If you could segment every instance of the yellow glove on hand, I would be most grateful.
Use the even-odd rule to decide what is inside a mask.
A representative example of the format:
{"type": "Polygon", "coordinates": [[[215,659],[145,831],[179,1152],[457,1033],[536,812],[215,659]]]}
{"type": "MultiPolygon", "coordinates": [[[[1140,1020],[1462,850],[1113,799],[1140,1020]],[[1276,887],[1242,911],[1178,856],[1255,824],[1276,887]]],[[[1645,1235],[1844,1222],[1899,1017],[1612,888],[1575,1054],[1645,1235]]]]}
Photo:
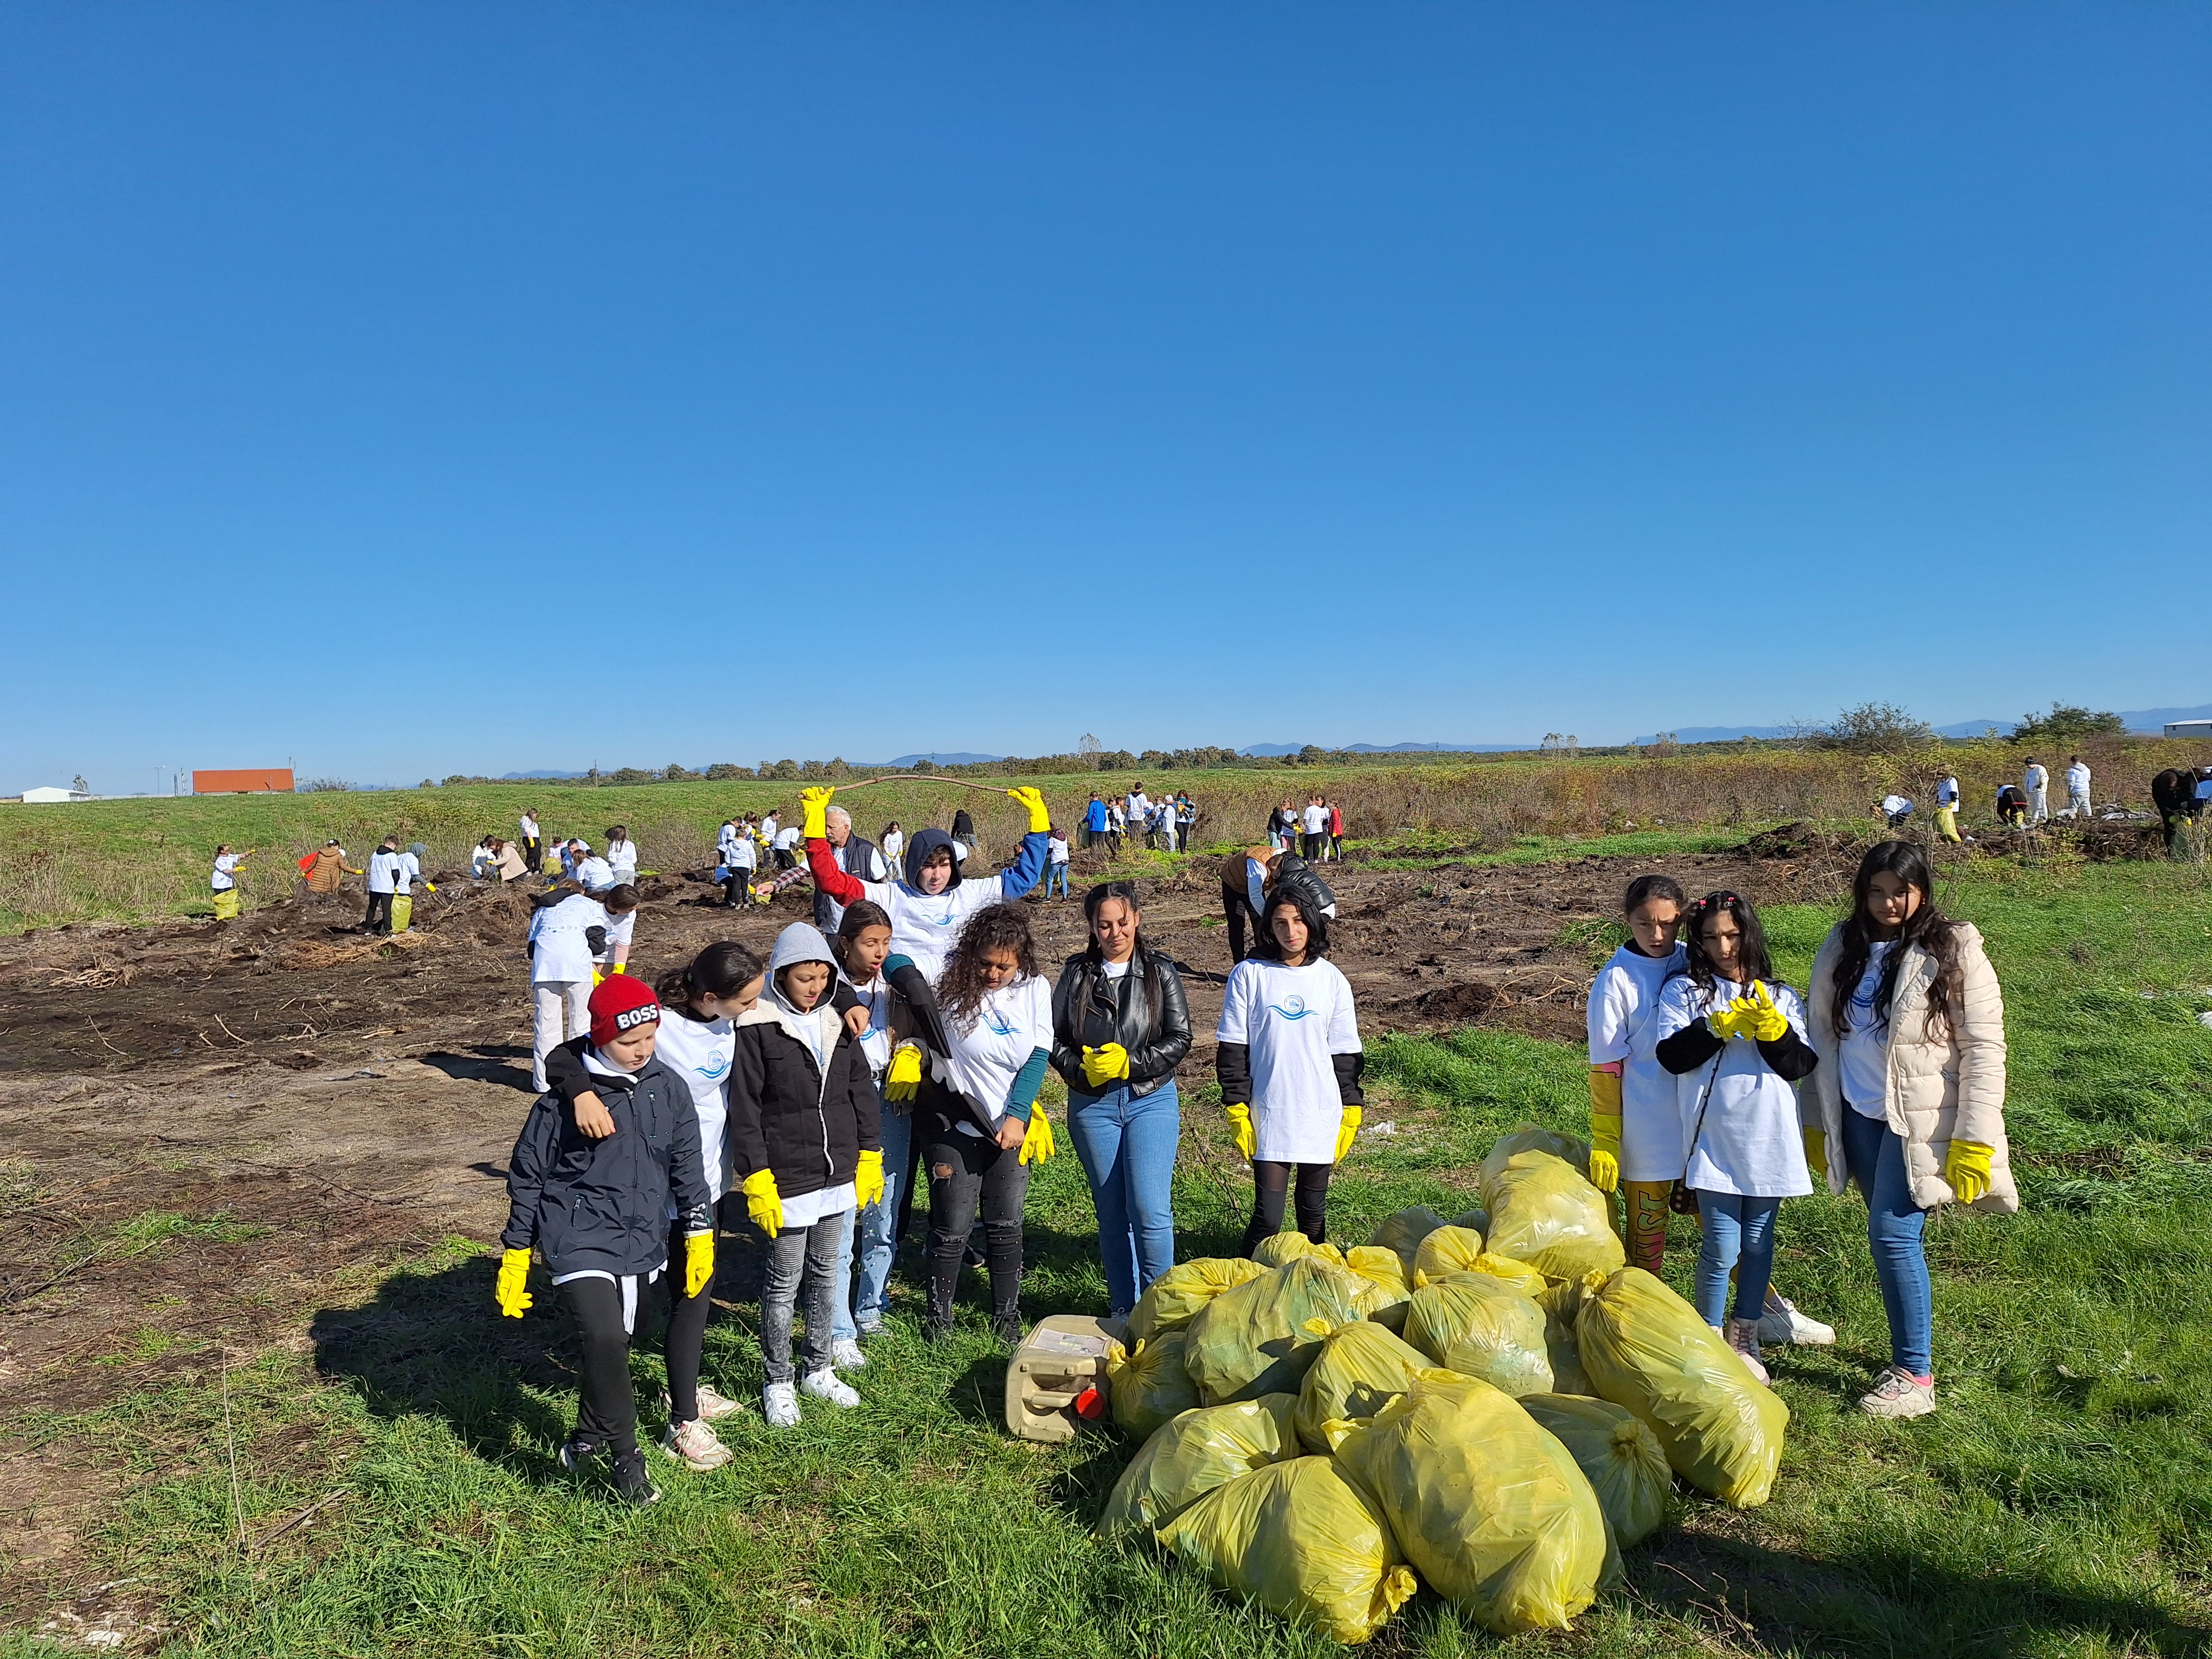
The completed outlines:
{"type": "Polygon", "coordinates": [[[603,982],[604,976],[600,970],[595,967],[592,971],[592,984],[595,988],[603,982]]]}
{"type": "Polygon", "coordinates": [[[437,890],[436,884],[425,881],[426,890],[434,895],[437,890]]]}
{"type": "Polygon", "coordinates": [[[1825,1183],[1828,1180],[1829,1173],[1825,1146],[1824,1130],[1806,1127],[1802,1131],[1803,1147],[1808,1170],[1816,1181],[1825,1183]]]}
{"type": "Polygon", "coordinates": [[[862,1208],[881,1202],[886,1191],[883,1166],[882,1151],[863,1149],[859,1153],[855,1177],[856,1204],[862,1208]]]}
{"type": "Polygon", "coordinates": [[[1960,1203],[1972,1204],[1989,1192],[1994,1149],[1987,1145],[1954,1139],[1950,1143],[1945,1163],[1944,1177],[1960,1203]]]}
{"type": "Polygon", "coordinates": [[[1054,1155],[1055,1144],[1050,1121],[1042,1105],[1034,1105],[1017,1160],[1022,1164],[1042,1164],[1054,1155]]]}
{"type": "Polygon", "coordinates": [[[1350,1150],[1363,1118],[1363,1109],[1357,1105],[1343,1106],[1340,1130],[1335,1146],[1334,1162],[1341,1163],[1350,1150]]]}
{"type": "Polygon", "coordinates": [[[533,1298],[526,1287],[531,1257],[530,1249],[521,1249],[503,1251],[495,1282],[495,1300],[503,1316],[519,1319],[533,1305],[533,1298]]]}
{"type": "Polygon", "coordinates": [[[1234,1142],[1241,1154],[1249,1159],[1255,1158],[1256,1141],[1248,1103],[1224,1103],[1224,1111],[1231,1127],[1234,1142]]]}
{"type": "Polygon", "coordinates": [[[687,1235],[685,1242],[684,1292],[686,1299],[696,1296],[713,1279],[714,1267],[714,1238],[711,1231],[687,1235]]]}
{"type": "Polygon", "coordinates": [[[1617,1067],[1592,1066],[1588,1075],[1590,1103],[1591,1146],[1589,1177],[1594,1186],[1608,1194],[1617,1190],[1619,1177],[1619,1158],[1621,1126],[1621,1075],[1617,1067]]]}
{"type": "Polygon", "coordinates": [[[884,1095],[888,1101],[904,1102],[915,1099],[921,1076],[921,1053],[918,1047],[910,1043],[902,1045],[896,1051],[887,1073],[884,1095]]]}
{"type": "Polygon", "coordinates": [[[1741,1036],[1747,1036],[1748,1011],[1740,1001],[1709,1013],[1705,1019],[1710,1030],[1724,1042],[1741,1036]]]}
{"type": "Polygon", "coordinates": [[[626,963],[617,963],[610,970],[611,974],[618,975],[624,974],[626,970],[626,963]]]}
{"type": "Polygon", "coordinates": [[[746,1177],[741,1184],[741,1190],[746,1194],[749,1216],[767,1237],[772,1239],[778,1236],[782,1225],[782,1208],[772,1170],[763,1169],[746,1177]]]}
{"type": "Polygon", "coordinates": [[[1087,1083],[1095,1091],[1115,1080],[1127,1079],[1130,1073],[1130,1060],[1126,1049],[1116,1042],[1095,1048],[1085,1047],[1083,1051],[1082,1071],[1087,1083]]]}
{"type": "Polygon", "coordinates": [[[1752,988],[1751,1006],[1745,1020],[1750,1036],[1758,1042],[1778,1041],[1788,1034],[1791,1029],[1787,1018],[1774,1002],[1764,982],[1754,981],[1752,988]]]}
{"type": "Polygon", "coordinates": [[[802,834],[809,841],[827,839],[826,811],[835,790],[833,787],[814,786],[801,793],[802,834]]]}
{"type": "Polygon", "coordinates": [[[1044,833],[1051,828],[1050,814],[1040,791],[1033,787],[1024,787],[1007,790],[1006,793],[1027,810],[1029,816],[1029,830],[1030,833],[1044,833]]]}

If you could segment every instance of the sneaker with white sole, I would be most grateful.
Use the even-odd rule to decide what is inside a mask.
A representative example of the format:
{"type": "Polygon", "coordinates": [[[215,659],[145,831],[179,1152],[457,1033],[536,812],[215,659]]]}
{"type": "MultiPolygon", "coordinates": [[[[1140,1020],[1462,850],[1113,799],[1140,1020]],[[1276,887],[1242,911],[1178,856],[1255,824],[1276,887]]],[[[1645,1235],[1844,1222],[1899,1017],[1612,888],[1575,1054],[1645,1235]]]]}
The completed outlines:
{"type": "Polygon", "coordinates": [[[836,1370],[865,1369],[869,1363],[866,1356],[855,1339],[836,1339],[832,1345],[831,1370],[836,1370]]]}
{"type": "Polygon", "coordinates": [[[1723,1330],[1723,1340],[1740,1356],[1754,1379],[1764,1386],[1771,1382],[1759,1346],[1758,1322],[1753,1319],[1729,1318],[1723,1330]]]}
{"type": "Polygon", "coordinates": [[[599,1446],[576,1437],[573,1437],[561,1446],[558,1452],[558,1461],[564,1470],[573,1474],[589,1474],[598,1469],[601,1451],[599,1446]]]}
{"type": "Polygon", "coordinates": [[[1860,1410],[1871,1416],[1887,1419],[1911,1419],[1931,1414],[1936,1410],[1932,1376],[1924,1381],[1893,1364],[1881,1373],[1871,1390],[1858,1401],[1860,1410]]]}
{"type": "Polygon", "coordinates": [[[763,1389],[763,1414],[768,1425],[773,1428],[794,1428],[800,1424],[800,1413],[794,1384],[770,1382],[763,1389]]]}
{"type": "Polygon", "coordinates": [[[719,1421],[743,1413],[746,1408],[744,1402],[726,1397],[702,1382],[696,1386],[696,1392],[699,1419],[708,1422],[719,1421]]]}
{"type": "Polygon", "coordinates": [[[642,1450],[634,1449],[616,1456],[611,1468],[616,1492],[623,1501],[635,1505],[643,1506],[661,1501],[661,1492],[652,1484],[642,1450]]]}
{"type": "Polygon", "coordinates": [[[659,1449],[686,1463],[693,1470],[705,1474],[732,1462],[733,1455],[703,1420],[696,1419],[671,1426],[658,1443],[659,1449]]]}
{"type": "Polygon", "coordinates": [[[860,1397],[852,1388],[837,1376],[834,1370],[825,1369],[812,1373],[803,1378],[799,1385],[800,1391],[810,1396],[827,1401],[842,1408],[850,1409],[860,1406],[860,1397]]]}
{"type": "Polygon", "coordinates": [[[1757,1334],[1761,1342],[1784,1346],[1832,1346],[1837,1339],[1834,1328],[1808,1316],[1778,1292],[1770,1288],[1758,1324],[1757,1334]]]}

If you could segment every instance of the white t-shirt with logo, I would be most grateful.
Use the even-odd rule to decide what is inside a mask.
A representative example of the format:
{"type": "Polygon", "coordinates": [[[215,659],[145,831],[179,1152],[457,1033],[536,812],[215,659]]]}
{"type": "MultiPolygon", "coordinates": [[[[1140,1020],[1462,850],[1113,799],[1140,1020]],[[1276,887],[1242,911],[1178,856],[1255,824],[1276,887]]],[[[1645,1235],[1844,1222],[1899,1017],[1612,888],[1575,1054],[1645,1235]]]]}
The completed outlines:
{"type": "MultiPolygon", "coordinates": [[[[1040,1048],[1048,1052],[1052,1042],[1051,988],[1043,976],[1033,975],[984,995],[972,1024],[963,1025],[947,1014],[944,1022],[953,1051],[933,1068],[939,1081],[974,1099],[995,1127],[1005,1115],[1007,1097],[1017,1077],[1040,1048]]],[[[978,1133],[970,1124],[957,1125],[969,1133],[978,1133]]]]}
{"type": "MultiPolygon", "coordinates": [[[[732,1156],[726,1138],[727,1106],[726,1085],[734,1055],[734,1026],[726,1017],[709,1021],[694,1021],[672,1010],[665,1011],[659,1024],[654,1057],[686,1082],[698,1120],[703,1164],[714,1199],[720,1200],[732,1187],[732,1156]]],[[[667,1214],[671,1220],[678,1214],[672,1201],[667,1214]]]]}
{"type": "Polygon", "coordinates": [[[594,959],[586,933],[592,927],[609,927],[611,921],[604,907],[594,898],[574,893],[557,903],[538,910],[532,918],[528,937],[532,949],[532,983],[590,981],[594,959]]]}
{"type": "Polygon", "coordinates": [[[1362,1051],[1352,989],[1341,971],[1326,959],[1294,968],[1255,957],[1234,967],[1226,987],[1216,1041],[1248,1046],[1253,1097],[1250,1105],[1258,1160],[1311,1164],[1332,1164],[1344,1107],[1331,1056],[1362,1051]]]}
{"type": "Polygon", "coordinates": [[[233,890],[236,885],[234,872],[240,860],[240,854],[222,854],[215,858],[212,873],[212,890],[219,892],[233,890]]]}

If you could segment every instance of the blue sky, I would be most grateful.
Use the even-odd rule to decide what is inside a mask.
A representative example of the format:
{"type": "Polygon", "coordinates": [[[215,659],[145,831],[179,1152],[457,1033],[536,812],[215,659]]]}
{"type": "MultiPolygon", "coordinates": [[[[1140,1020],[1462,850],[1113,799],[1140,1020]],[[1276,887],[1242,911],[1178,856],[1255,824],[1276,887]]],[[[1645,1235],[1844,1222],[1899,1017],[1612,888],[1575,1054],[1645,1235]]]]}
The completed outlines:
{"type": "Polygon", "coordinates": [[[2066,700],[2123,708],[2212,701],[2197,633],[2212,577],[2212,10],[2163,5],[1756,5],[143,6],[21,3],[0,9],[0,541],[15,608],[1,668],[0,789],[86,775],[104,792],[151,787],[155,766],[278,764],[374,781],[535,767],[1069,749],[1088,730],[1113,745],[1506,738],[1778,721],[1877,697],[1943,723],[2066,700]]]}

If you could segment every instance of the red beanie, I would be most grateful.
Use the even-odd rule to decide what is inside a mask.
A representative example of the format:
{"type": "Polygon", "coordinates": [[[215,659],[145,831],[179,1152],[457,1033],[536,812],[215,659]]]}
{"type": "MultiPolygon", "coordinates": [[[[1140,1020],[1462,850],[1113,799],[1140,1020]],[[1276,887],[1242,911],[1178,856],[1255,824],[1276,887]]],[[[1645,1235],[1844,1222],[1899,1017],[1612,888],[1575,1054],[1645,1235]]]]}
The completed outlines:
{"type": "Polygon", "coordinates": [[[624,974],[610,975],[592,990],[589,997],[590,1035],[594,1046],[603,1047],[623,1034],[661,1018],[662,1009],[651,987],[641,979],[624,974]]]}

